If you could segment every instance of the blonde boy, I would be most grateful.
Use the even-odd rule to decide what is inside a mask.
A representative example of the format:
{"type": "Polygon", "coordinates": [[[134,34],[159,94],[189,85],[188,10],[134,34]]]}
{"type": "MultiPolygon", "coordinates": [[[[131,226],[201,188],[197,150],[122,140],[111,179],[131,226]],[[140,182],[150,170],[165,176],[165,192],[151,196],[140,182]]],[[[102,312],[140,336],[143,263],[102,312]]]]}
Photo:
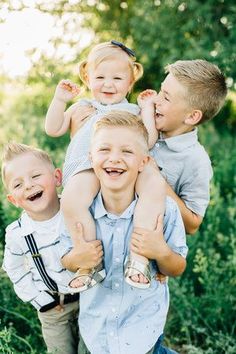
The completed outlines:
{"type": "MultiPolygon", "coordinates": [[[[100,182],[101,188],[91,207],[91,212],[95,220],[97,236],[103,243],[104,253],[104,264],[107,274],[105,279],[87,291],[80,294],[80,313],[79,324],[82,338],[80,342],[80,354],[94,353],[99,354],[152,354],[158,351],[160,343],[158,339],[162,336],[169,304],[168,282],[161,283],[155,279],[157,264],[162,274],[174,276],[180,275],[185,270],[187,249],[184,227],[176,202],[167,197],[164,221],[164,234],[162,217],[158,218],[157,226],[154,231],[137,228],[130,242],[133,225],[133,216],[137,199],[135,192],[135,185],[138,175],[144,168],[149,159],[148,152],[148,134],[140,118],[127,112],[114,111],[102,117],[96,124],[91,143],[91,160],[94,171],[100,182]],[[126,282],[123,276],[123,265],[128,255],[130,250],[146,257],[151,260],[151,282],[150,287],[147,291],[131,286],[126,282]]],[[[71,252],[72,242],[69,235],[63,234],[59,249],[63,261],[71,265],[77,260],[71,252]]]]}
{"type": "Polygon", "coordinates": [[[138,101],[142,112],[142,116],[148,116],[154,120],[156,129],[159,133],[159,138],[151,151],[151,153],[166,180],[167,194],[173,198],[178,204],[185,226],[186,232],[192,234],[196,232],[202,222],[209,200],[209,185],[212,174],[211,162],[204,148],[198,141],[198,134],[197,125],[204,123],[215,116],[219,111],[223,105],[227,92],[226,82],[224,77],[218,67],[207,61],[203,60],[180,60],[166,67],[167,76],[163,82],[159,93],[152,90],[147,90],[140,94],[138,101]]]}
{"type": "Polygon", "coordinates": [[[6,243],[4,257],[3,268],[7,273],[13,284],[15,291],[19,298],[25,302],[29,302],[37,309],[39,318],[41,322],[43,335],[48,351],[60,354],[77,354],[78,334],[77,322],[79,307],[78,294],[69,294],[66,285],[71,278],[68,271],[62,267],[57,249],[59,241],[57,228],[61,218],[59,200],[56,189],[61,185],[61,171],[53,165],[52,161],[44,151],[23,144],[11,143],[5,146],[2,163],[2,179],[7,191],[7,198],[10,203],[24,210],[20,218],[8,226],[6,230],[6,243]]]}

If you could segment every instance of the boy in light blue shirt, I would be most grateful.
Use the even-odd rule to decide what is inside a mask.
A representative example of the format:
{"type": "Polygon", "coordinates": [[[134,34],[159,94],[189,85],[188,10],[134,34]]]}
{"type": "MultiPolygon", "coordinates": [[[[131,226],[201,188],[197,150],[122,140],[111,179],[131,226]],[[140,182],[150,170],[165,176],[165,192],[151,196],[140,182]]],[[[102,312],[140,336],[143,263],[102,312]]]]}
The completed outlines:
{"type": "MultiPolygon", "coordinates": [[[[102,240],[104,252],[104,264],[107,274],[105,280],[80,295],[80,313],[79,322],[81,338],[80,345],[80,353],[108,354],[151,354],[158,349],[158,340],[163,332],[169,305],[169,298],[168,283],[161,283],[154,278],[158,268],[164,275],[177,276],[185,270],[187,250],[184,226],[177,204],[167,197],[164,221],[159,216],[155,231],[150,231],[138,228],[131,238],[133,223],[133,214],[137,199],[135,195],[135,185],[138,174],[142,171],[149,159],[148,152],[148,137],[147,132],[141,120],[130,113],[113,111],[96,123],[95,129],[91,144],[91,160],[94,171],[101,184],[101,189],[90,208],[96,222],[97,239],[102,240]],[[150,288],[145,290],[133,287],[126,283],[123,276],[123,265],[130,250],[146,257],[151,260],[151,273],[152,279],[150,288]]],[[[60,249],[63,264],[73,270],[77,268],[77,262],[70,237],[64,233],[61,238],[60,249]]]]}

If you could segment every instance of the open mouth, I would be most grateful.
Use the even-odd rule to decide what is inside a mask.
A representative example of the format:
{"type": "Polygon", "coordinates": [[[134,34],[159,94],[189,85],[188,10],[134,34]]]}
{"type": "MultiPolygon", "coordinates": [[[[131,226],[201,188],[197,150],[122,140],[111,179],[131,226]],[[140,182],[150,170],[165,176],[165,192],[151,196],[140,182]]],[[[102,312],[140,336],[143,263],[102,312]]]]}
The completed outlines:
{"type": "Polygon", "coordinates": [[[116,177],[122,175],[125,171],[125,170],[118,168],[105,168],[106,173],[110,176],[112,177],[116,177]]]}
{"type": "Polygon", "coordinates": [[[43,191],[39,192],[38,192],[28,197],[27,199],[31,201],[35,201],[37,199],[41,198],[41,197],[43,193],[43,191]]]}
{"type": "Polygon", "coordinates": [[[163,116],[157,109],[155,112],[155,118],[159,118],[163,117],[163,116]]]}

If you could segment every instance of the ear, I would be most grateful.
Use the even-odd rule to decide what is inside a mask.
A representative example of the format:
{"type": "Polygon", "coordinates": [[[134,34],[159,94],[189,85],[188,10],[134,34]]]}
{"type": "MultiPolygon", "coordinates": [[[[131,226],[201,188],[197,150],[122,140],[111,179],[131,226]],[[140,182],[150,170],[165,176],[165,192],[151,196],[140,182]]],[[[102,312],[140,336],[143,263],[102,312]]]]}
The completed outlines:
{"type": "Polygon", "coordinates": [[[144,157],[141,162],[138,170],[140,172],[142,172],[145,166],[150,160],[150,156],[148,155],[144,156],[144,157]]]}
{"type": "Polygon", "coordinates": [[[9,202],[14,205],[14,206],[18,208],[19,206],[17,202],[16,202],[14,198],[11,194],[7,194],[7,198],[8,202],[9,202]]]}
{"type": "Polygon", "coordinates": [[[186,119],[185,117],[184,123],[188,125],[194,126],[198,124],[202,118],[202,114],[203,115],[201,110],[193,110],[187,117],[186,119]]]}
{"type": "Polygon", "coordinates": [[[62,183],[62,173],[61,169],[57,168],[54,170],[54,176],[56,184],[56,187],[60,187],[62,183]]]}

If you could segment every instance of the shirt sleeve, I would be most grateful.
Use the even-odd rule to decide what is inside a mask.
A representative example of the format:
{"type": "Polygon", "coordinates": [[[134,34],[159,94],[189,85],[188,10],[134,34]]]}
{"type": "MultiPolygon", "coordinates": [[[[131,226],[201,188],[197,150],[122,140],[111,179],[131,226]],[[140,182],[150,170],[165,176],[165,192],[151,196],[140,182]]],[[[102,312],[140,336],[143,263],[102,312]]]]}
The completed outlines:
{"type": "Polygon", "coordinates": [[[188,171],[188,175],[185,176],[185,179],[180,191],[179,196],[184,202],[188,209],[192,210],[195,213],[203,217],[210,200],[210,181],[213,174],[210,162],[200,166],[198,165],[194,165],[192,171],[188,171]]]}
{"type": "Polygon", "coordinates": [[[63,258],[73,247],[72,240],[66,228],[63,216],[62,214],[59,222],[57,231],[59,236],[59,242],[57,246],[58,253],[60,258],[63,258]]]}
{"type": "Polygon", "coordinates": [[[32,276],[31,270],[27,267],[25,254],[19,244],[16,243],[14,235],[11,235],[11,232],[6,232],[6,244],[4,252],[3,266],[2,267],[8,275],[13,285],[15,292],[20,299],[24,302],[29,302],[38,310],[42,307],[54,301],[53,297],[45,291],[39,291],[34,282],[32,276]]]}
{"type": "Polygon", "coordinates": [[[164,236],[166,241],[168,245],[174,252],[179,254],[185,258],[186,258],[188,252],[188,248],[186,242],[186,236],[185,229],[181,215],[180,211],[176,202],[169,197],[167,197],[166,204],[166,209],[164,219],[164,236]]]}

